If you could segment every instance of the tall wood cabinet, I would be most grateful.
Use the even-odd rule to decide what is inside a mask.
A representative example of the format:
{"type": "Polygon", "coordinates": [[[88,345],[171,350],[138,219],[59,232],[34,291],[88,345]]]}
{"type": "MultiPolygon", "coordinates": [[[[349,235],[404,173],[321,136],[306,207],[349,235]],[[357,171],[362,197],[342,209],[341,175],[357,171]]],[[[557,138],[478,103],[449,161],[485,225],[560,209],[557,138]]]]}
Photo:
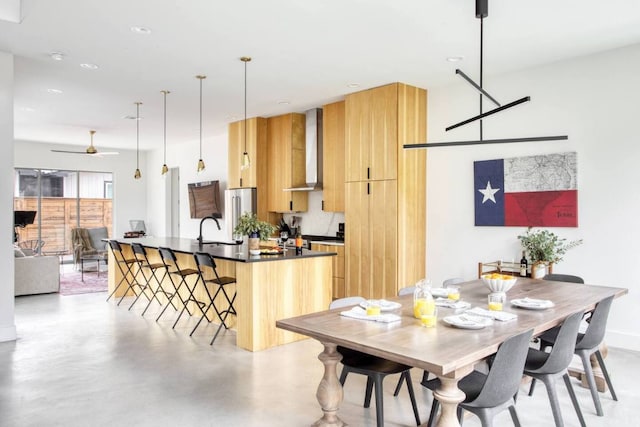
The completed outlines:
{"type": "Polygon", "coordinates": [[[395,296],[399,288],[409,286],[425,276],[426,202],[426,150],[404,150],[403,145],[426,140],[426,90],[399,83],[395,83],[346,96],[345,108],[346,126],[345,155],[345,257],[346,267],[345,284],[347,297],[358,295],[367,298],[382,298],[395,296]]]}
{"type": "Polygon", "coordinates": [[[345,297],[345,265],[344,246],[323,244],[319,243],[313,243],[311,246],[311,250],[325,252],[333,252],[338,255],[332,257],[333,275],[333,287],[332,298],[335,299],[345,297]]]}
{"type": "Polygon", "coordinates": [[[267,161],[269,165],[269,170],[267,175],[268,195],[268,210],[272,212],[299,212],[308,210],[308,193],[297,191],[283,191],[283,189],[294,187],[302,187],[306,186],[305,161],[306,150],[305,145],[305,114],[290,113],[284,115],[268,118],[267,123],[267,161]]]}
{"type": "Polygon", "coordinates": [[[247,127],[246,149],[250,159],[250,166],[246,169],[241,169],[243,154],[245,150],[244,125],[244,120],[230,123],[228,131],[228,188],[246,188],[253,187],[257,188],[257,215],[262,220],[268,220],[267,194],[268,190],[267,185],[267,118],[256,117],[247,119],[247,127]]]}
{"type": "Polygon", "coordinates": [[[345,152],[345,101],[341,101],[323,106],[323,196],[322,207],[323,211],[332,212],[344,212],[345,182],[345,164],[344,160],[345,152]]]}

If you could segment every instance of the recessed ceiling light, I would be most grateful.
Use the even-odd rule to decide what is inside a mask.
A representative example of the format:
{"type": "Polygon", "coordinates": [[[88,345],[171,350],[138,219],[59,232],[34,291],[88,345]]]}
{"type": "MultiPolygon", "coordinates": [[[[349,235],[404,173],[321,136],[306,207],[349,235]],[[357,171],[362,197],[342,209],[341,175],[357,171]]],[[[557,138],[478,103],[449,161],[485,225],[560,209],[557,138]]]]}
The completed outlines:
{"type": "Polygon", "coordinates": [[[48,91],[46,92],[53,94],[62,94],[63,92],[62,90],[58,89],[51,88],[46,90],[48,91]]]}
{"type": "Polygon", "coordinates": [[[61,61],[63,60],[65,55],[63,53],[57,52],[53,52],[49,55],[52,60],[61,61]]]}
{"type": "Polygon", "coordinates": [[[123,119],[130,120],[134,120],[139,119],[137,120],[142,120],[142,117],[137,118],[136,116],[126,115],[121,118],[123,119]]]}
{"type": "Polygon", "coordinates": [[[87,63],[82,63],[81,62],[80,67],[87,69],[94,70],[99,68],[99,66],[95,64],[87,63]]]}
{"type": "Polygon", "coordinates": [[[356,83],[349,83],[347,86],[347,87],[352,88],[356,88],[360,86],[360,84],[356,83]]]}
{"type": "Polygon", "coordinates": [[[151,32],[151,30],[149,28],[140,26],[133,26],[129,29],[133,32],[139,34],[150,34],[151,32]]]}
{"type": "Polygon", "coordinates": [[[463,60],[465,58],[462,56],[451,56],[446,58],[446,60],[449,62],[458,62],[463,60]]]}
{"type": "Polygon", "coordinates": [[[289,105],[290,103],[291,102],[286,100],[285,100],[278,101],[278,104],[283,105],[289,105]]]}

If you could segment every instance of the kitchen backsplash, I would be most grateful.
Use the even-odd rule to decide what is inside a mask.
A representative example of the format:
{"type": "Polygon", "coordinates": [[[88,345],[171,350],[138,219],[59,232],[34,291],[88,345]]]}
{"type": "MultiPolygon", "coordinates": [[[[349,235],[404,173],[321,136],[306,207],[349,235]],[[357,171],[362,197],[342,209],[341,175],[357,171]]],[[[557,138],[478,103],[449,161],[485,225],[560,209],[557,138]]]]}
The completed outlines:
{"type": "Polygon", "coordinates": [[[301,218],[300,222],[301,232],[303,234],[335,236],[338,229],[338,223],[344,223],[344,212],[326,212],[322,211],[322,197],[323,193],[320,191],[313,191],[308,194],[308,211],[292,214],[283,214],[284,220],[290,225],[294,216],[301,218]]]}

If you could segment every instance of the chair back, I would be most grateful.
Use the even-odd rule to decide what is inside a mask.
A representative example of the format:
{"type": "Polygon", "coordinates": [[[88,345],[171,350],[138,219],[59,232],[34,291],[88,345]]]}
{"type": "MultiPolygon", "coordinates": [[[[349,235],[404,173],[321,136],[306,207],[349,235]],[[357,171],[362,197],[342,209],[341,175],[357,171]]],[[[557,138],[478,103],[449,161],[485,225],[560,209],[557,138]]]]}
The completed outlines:
{"type": "Polygon", "coordinates": [[[575,350],[578,331],[580,323],[584,313],[582,312],[577,312],[566,318],[560,328],[555,342],[547,359],[541,367],[535,370],[535,372],[545,374],[553,374],[561,372],[568,367],[572,359],[575,350]]]}
{"type": "Polygon", "coordinates": [[[362,297],[358,296],[351,296],[353,297],[348,297],[337,299],[331,302],[328,309],[332,309],[339,308],[360,304],[362,302],[366,301],[366,299],[362,297]]]}
{"type": "Polygon", "coordinates": [[[146,260],[146,251],[143,245],[139,243],[131,243],[131,246],[135,257],[137,258],[141,258],[145,260],[146,260]]]}
{"type": "Polygon", "coordinates": [[[520,385],[531,338],[533,333],[532,329],[509,338],[500,345],[480,394],[474,401],[467,403],[469,406],[486,407],[484,408],[494,407],[506,402],[516,394],[520,385]]]}
{"type": "Polygon", "coordinates": [[[563,274],[548,274],[543,277],[543,280],[553,281],[568,282],[584,284],[584,280],[581,277],[573,275],[563,274]]]}
{"type": "Polygon", "coordinates": [[[173,250],[169,248],[165,247],[159,247],[158,250],[162,261],[166,268],[173,266],[180,272],[180,269],[177,263],[177,259],[175,254],[173,250]]]}
{"type": "Polygon", "coordinates": [[[408,286],[410,287],[401,288],[398,292],[398,296],[411,295],[413,295],[415,292],[416,286],[408,286]]]}
{"type": "Polygon", "coordinates": [[[443,283],[442,287],[446,288],[448,286],[452,286],[457,284],[462,283],[465,281],[463,278],[455,277],[454,278],[450,278],[443,281],[443,283]]]}
{"type": "Polygon", "coordinates": [[[108,243],[114,253],[118,251],[121,255],[122,253],[122,249],[118,241],[114,240],[109,240],[108,243]]]}
{"type": "Polygon", "coordinates": [[[203,252],[196,252],[194,255],[195,262],[198,267],[199,270],[201,266],[211,267],[215,272],[216,268],[216,264],[214,260],[209,253],[203,252]]]}
{"type": "Polygon", "coordinates": [[[600,345],[604,338],[608,316],[613,299],[613,295],[599,302],[593,312],[589,320],[589,325],[583,337],[576,345],[576,350],[592,349],[600,345]]]}

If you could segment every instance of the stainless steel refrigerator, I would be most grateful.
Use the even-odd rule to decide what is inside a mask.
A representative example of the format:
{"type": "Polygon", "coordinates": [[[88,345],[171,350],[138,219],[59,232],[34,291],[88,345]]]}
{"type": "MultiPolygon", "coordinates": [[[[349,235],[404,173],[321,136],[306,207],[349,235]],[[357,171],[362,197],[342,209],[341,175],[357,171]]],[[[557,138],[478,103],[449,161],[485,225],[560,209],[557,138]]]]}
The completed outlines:
{"type": "Polygon", "coordinates": [[[226,232],[229,239],[233,240],[233,230],[237,224],[241,215],[246,212],[257,213],[257,188],[238,188],[236,189],[229,189],[225,191],[225,218],[226,232]]]}

